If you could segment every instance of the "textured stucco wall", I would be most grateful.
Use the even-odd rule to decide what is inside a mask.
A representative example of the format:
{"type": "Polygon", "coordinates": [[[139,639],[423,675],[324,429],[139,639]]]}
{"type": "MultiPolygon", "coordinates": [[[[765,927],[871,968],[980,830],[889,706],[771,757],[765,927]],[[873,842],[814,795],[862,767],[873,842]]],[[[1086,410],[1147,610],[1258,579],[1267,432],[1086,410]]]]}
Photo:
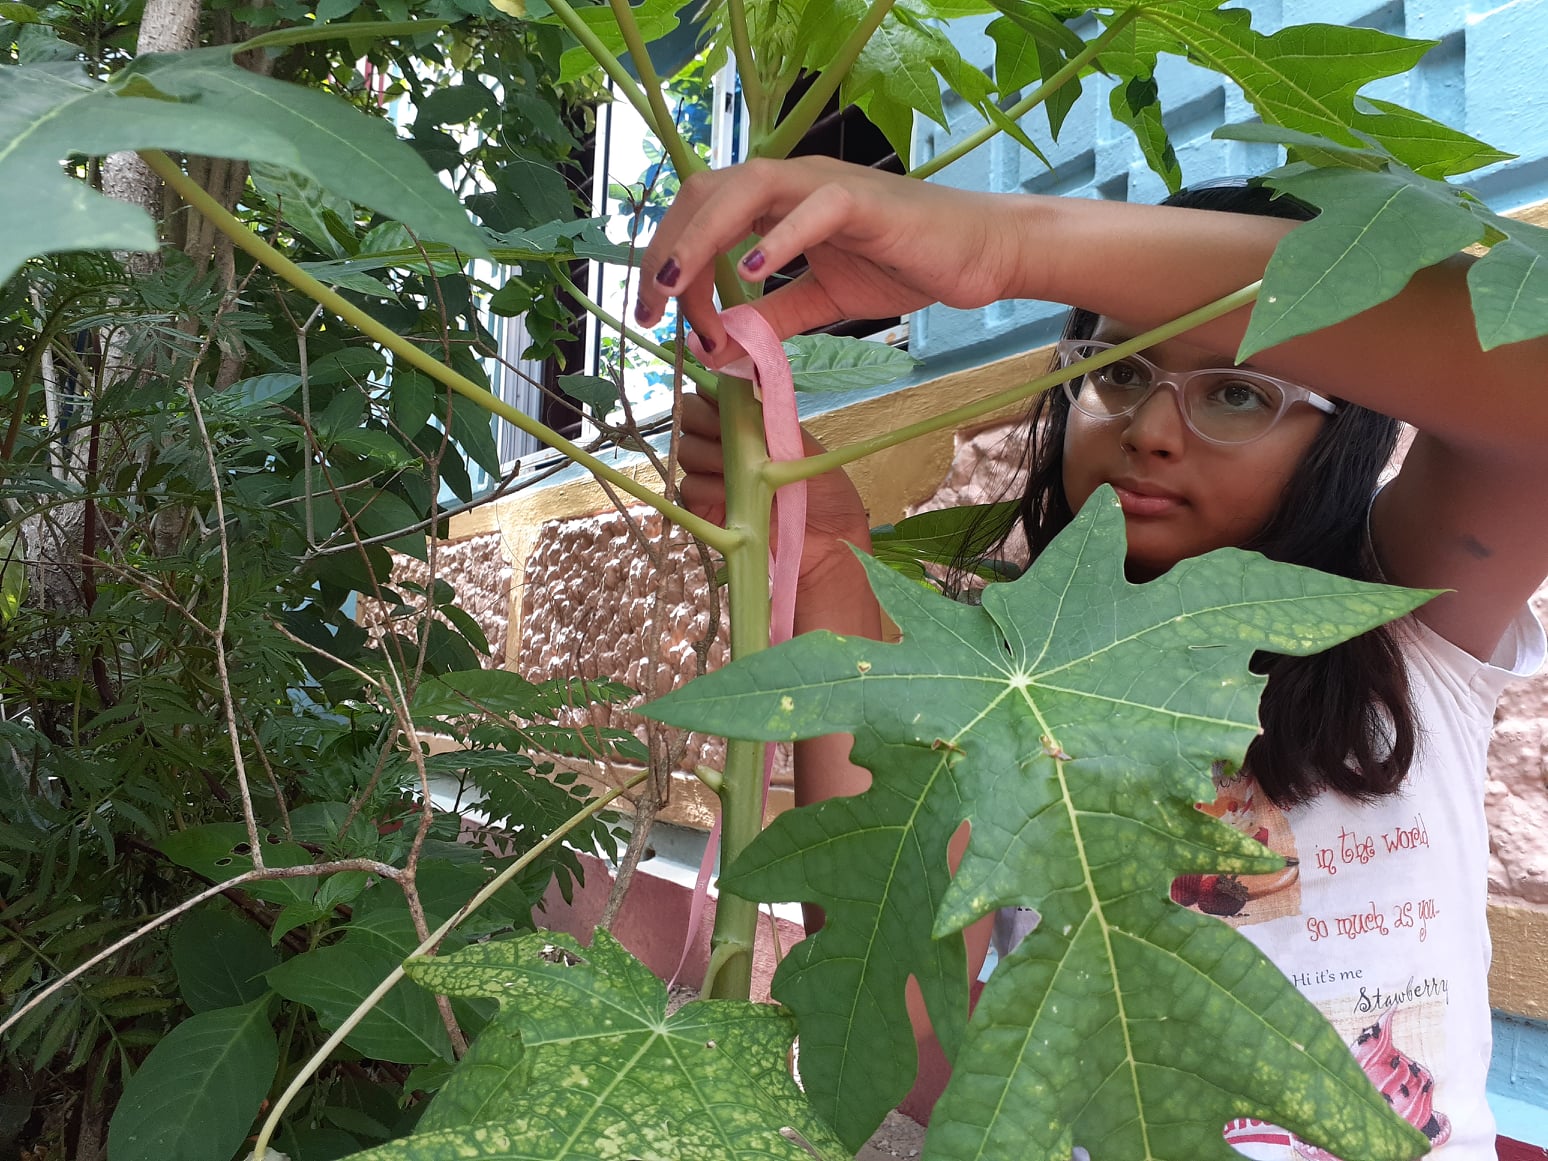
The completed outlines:
{"type": "MultiPolygon", "coordinates": [[[[458,606],[475,620],[487,638],[493,658],[504,658],[510,625],[509,606],[513,571],[497,532],[486,532],[440,541],[435,547],[433,575],[455,586],[458,606]]],[[[429,562],[395,553],[392,574],[395,587],[410,583],[429,589],[432,570],[429,562]]],[[[390,608],[385,603],[362,596],[357,607],[357,619],[374,637],[384,633],[390,608]]],[[[424,599],[399,587],[398,591],[411,606],[422,608],[424,599]]]]}
{"type": "MultiPolygon", "coordinates": [[[[513,651],[513,668],[531,680],[573,676],[618,680],[644,693],[663,694],[695,676],[702,660],[713,668],[725,663],[729,638],[722,593],[718,627],[711,625],[710,588],[703,563],[685,537],[678,533],[664,548],[664,575],[641,544],[641,534],[651,545],[659,545],[661,518],[643,509],[632,509],[626,516],[615,511],[553,519],[540,526],[523,567],[520,641],[513,651]]],[[[706,828],[713,820],[712,805],[692,771],[699,764],[720,770],[724,761],[724,741],[690,732],[673,777],[672,800],[663,818],[706,828]]],[[[782,809],[791,797],[789,748],[781,747],[777,750],[770,807],[782,809]]],[[[632,729],[643,738],[646,726],[621,706],[597,714],[599,724],[632,729]]]]}
{"type": "MultiPolygon", "coordinates": [[[[1528,905],[1548,911],[1548,762],[1544,762],[1548,732],[1548,674],[1509,686],[1500,700],[1490,754],[1486,804],[1491,830],[1490,890],[1492,899],[1528,905]]],[[[1548,588],[1543,589],[1532,602],[1540,619],[1548,617],[1548,588]]]]}

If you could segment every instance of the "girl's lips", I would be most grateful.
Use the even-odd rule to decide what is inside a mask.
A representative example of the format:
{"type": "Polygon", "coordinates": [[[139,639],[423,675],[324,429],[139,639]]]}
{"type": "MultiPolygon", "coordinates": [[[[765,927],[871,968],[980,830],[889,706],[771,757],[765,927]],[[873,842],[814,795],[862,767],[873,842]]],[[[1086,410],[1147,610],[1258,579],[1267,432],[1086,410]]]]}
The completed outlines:
{"type": "Polygon", "coordinates": [[[1138,491],[1120,484],[1113,484],[1125,516],[1152,517],[1164,516],[1174,512],[1183,506],[1184,502],[1182,498],[1171,494],[1138,491]]]}

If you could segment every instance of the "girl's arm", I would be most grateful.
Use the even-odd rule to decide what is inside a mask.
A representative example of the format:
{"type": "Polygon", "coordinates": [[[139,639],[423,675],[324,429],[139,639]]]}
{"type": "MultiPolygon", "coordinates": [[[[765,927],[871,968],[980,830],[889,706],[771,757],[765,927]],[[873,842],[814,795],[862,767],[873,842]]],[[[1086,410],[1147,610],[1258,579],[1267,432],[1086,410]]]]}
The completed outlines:
{"type": "MultiPolygon", "coordinates": [[[[697,176],[686,183],[645,255],[639,316],[650,322],[668,294],[677,294],[698,335],[714,343],[717,360],[735,352],[712,309],[712,260],[756,233],[762,236],[738,269],[743,278],[759,279],[804,252],[811,273],[759,301],[758,308],[783,335],[848,317],[883,317],[939,301],[962,308],[1018,296],[1077,304],[1136,327],[1148,329],[1260,278],[1277,241],[1295,224],[1278,219],[1108,202],[959,191],[816,158],[790,162],[762,162],[697,176]]],[[[1470,259],[1459,257],[1419,273],[1400,296],[1336,326],[1261,352],[1251,365],[1412,423],[1419,431],[1399,478],[1384,490],[1373,514],[1373,535],[1386,572],[1395,583],[1453,589],[1417,614],[1439,633],[1480,658],[1490,654],[1510,620],[1548,570],[1548,341],[1514,344],[1485,353],[1478,346],[1464,280],[1470,259]]],[[[1231,358],[1246,326],[1246,310],[1194,331],[1188,340],[1231,358]]]]}

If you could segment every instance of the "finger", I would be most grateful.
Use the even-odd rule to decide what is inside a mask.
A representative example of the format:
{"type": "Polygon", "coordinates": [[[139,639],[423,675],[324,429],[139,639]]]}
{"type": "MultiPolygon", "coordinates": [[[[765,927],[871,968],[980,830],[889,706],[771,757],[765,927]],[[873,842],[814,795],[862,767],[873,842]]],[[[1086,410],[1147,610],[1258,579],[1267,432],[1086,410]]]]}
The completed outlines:
{"type": "Polygon", "coordinates": [[[725,495],[722,478],[714,476],[687,475],[683,479],[679,488],[683,504],[694,514],[714,523],[723,525],[725,520],[725,495]]]}
{"type": "Polygon", "coordinates": [[[830,181],[819,186],[792,207],[789,212],[770,224],[764,234],[739,262],[738,274],[749,281],[759,281],[781,268],[803,253],[841,233],[857,211],[856,198],[848,186],[830,181]]]}
{"type": "Polygon", "coordinates": [[[713,439],[698,435],[684,435],[679,442],[678,463],[682,469],[691,476],[722,476],[724,471],[723,447],[718,437],[713,439]]]}
{"type": "Polygon", "coordinates": [[[636,317],[647,326],[660,317],[666,298],[703,283],[702,295],[684,304],[684,311],[698,332],[718,345],[725,338],[711,315],[702,309],[709,305],[708,289],[716,257],[732,249],[752,232],[753,224],[765,217],[779,218],[785,210],[798,203],[813,183],[808,166],[757,160],[724,170],[696,173],[686,179],[646,250],[636,317]]]}
{"type": "Polygon", "coordinates": [[[679,420],[682,432],[711,437],[719,437],[719,408],[713,401],[695,392],[683,394],[680,406],[679,420]]]}

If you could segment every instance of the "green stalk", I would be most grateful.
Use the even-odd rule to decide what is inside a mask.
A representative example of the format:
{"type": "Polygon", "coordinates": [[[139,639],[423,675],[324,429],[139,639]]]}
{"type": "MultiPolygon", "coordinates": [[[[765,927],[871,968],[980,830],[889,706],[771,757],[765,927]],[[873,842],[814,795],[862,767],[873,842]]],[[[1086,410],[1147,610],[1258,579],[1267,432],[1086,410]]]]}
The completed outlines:
{"type": "MultiPolygon", "coordinates": [[[[760,405],[746,381],[723,376],[719,387],[724,456],[728,529],[738,534],[738,545],[726,553],[730,599],[731,656],[744,657],[768,647],[770,612],[768,559],[772,489],[766,482],[768,460],[760,405]]],[[[763,744],[734,739],[728,741],[723,783],[720,792],[722,825],[721,866],[728,866],[762,830],[763,744]]],[[[719,895],[711,946],[711,966],[701,990],[706,998],[747,999],[750,993],[752,954],[758,917],[757,904],[723,890],[719,895]]]]}
{"type": "MultiPolygon", "coordinates": [[[[550,0],[549,6],[620,90],[625,98],[635,109],[659,140],[666,141],[651,102],[619,60],[602,42],[593,30],[582,20],[566,0],[550,0]]],[[[675,132],[669,117],[666,131],[675,132]]]]}
{"type": "Polygon", "coordinates": [[[679,134],[664,95],[663,86],[657,74],[628,0],[609,0],[611,7],[640,80],[647,100],[655,115],[655,133],[672,161],[680,182],[696,171],[707,169],[707,165],[688,147],[679,134]]]}
{"type": "MultiPolygon", "coordinates": [[[[630,342],[654,355],[664,362],[676,366],[679,361],[676,351],[655,342],[648,336],[635,331],[607,311],[583,292],[564,272],[560,266],[555,265],[553,269],[558,280],[572,298],[585,310],[596,317],[611,331],[622,334],[630,342]]],[[[717,387],[717,376],[712,372],[685,359],[681,363],[682,373],[699,387],[712,393],[717,387]]]]}
{"type": "Polygon", "coordinates": [[[738,536],[672,503],[642,483],[606,465],[590,453],[501,400],[407,341],[304,271],[248,229],[185,174],[166,154],[148,149],[141,154],[148,166],[246,253],[391,352],[397,359],[424,372],[431,378],[544,442],[608,483],[650,507],[721,552],[728,553],[738,542],[738,536]]]}
{"type": "Polygon", "coordinates": [[[728,0],[727,12],[734,56],[742,85],[743,98],[748,108],[751,126],[766,126],[768,96],[758,72],[751,46],[746,13],[746,0],[728,0]]]}
{"type": "Polygon", "coordinates": [[[785,118],[763,139],[754,141],[751,152],[753,156],[781,158],[787,156],[816,121],[827,102],[837,90],[870,39],[893,6],[895,0],[872,0],[871,7],[832,60],[785,118]]]}
{"type": "MultiPolygon", "coordinates": [[[[1138,6],[1126,9],[1117,16],[1104,32],[1024,98],[1005,110],[1006,116],[1014,122],[1045,101],[1055,92],[1075,77],[1111,43],[1137,16],[1140,10],[1138,6]]],[[[998,125],[988,124],[956,145],[909,172],[908,177],[927,178],[963,157],[1002,131],[998,125]]]]}
{"type": "Polygon", "coordinates": [[[1119,344],[1097,356],[1049,372],[1029,382],[919,422],[802,460],[766,463],[761,472],[771,489],[814,477],[864,457],[930,433],[960,425],[1029,398],[1075,377],[1122,359],[1255,302],[1262,285],[1260,280],[1168,323],[1119,344]]]}

